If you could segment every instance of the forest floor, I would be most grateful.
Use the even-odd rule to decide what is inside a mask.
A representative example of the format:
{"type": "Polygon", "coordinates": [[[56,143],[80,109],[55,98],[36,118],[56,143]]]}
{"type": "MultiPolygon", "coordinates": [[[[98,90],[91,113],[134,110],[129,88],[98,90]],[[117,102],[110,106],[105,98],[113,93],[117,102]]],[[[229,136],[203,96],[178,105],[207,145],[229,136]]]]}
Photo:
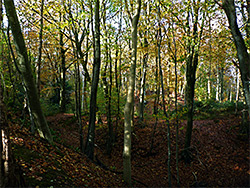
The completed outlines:
{"type": "MultiPolygon", "coordinates": [[[[80,187],[84,186],[89,187],[122,187],[126,186],[122,179],[122,167],[123,163],[122,159],[123,145],[123,124],[122,119],[118,125],[116,141],[113,147],[111,156],[106,154],[107,125],[103,117],[103,123],[97,125],[96,130],[95,161],[91,161],[79,152],[79,129],[73,114],[61,114],[47,117],[55,142],[52,146],[37,136],[32,136],[28,130],[17,123],[11,123],[11,142],[13,143],[14,153],[17,163],[21,166],[26,182],[27,186],[52,187],[67,187],[71,186],[80,187]]],[[[249,138],[245,135],[239,134],[240,117],[232,114],[222,115],[218,115],[212,119],[200,120],[195,120],[193,129],[192,140],[192,155],[193,161],[189,164],[185,164],[184,160],[179,160],[179,165],[180,187],[250,187],[250,157],[249,138]]],[[[134,131],[132,137],[132,176],[133,186],[138,187],[168,187],[168,171],[167,127],[166,122],[162,120],[158,121],[154,141],[154,148],[149,155],[149,150],[152,139],[152,135],[155,121],[153,116],[146,116],[144,122],[145,128],[141,128],[139,121],[135,118],[134,131]]],[[[176,159],[176,127],[171,123],[171,168],[172,174],[171,178],[173,186],[177,186],[176,159]]],[[[179,123],[179,138],[178,143],[180,150],[179,154],[183,148],[186,121],[182,119],[179,123]]],[[[83,117],[82,122],[84,126],[84,137],[87,133],[88,117],[83,117]]]]}

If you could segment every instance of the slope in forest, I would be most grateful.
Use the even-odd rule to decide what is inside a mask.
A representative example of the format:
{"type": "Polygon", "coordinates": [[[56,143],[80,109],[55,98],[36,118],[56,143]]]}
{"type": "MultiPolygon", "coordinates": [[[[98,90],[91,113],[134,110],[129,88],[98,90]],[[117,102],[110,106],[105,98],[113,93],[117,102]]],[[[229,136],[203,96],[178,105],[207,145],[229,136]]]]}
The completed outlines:
{"type": "MultiPolygon", "coordinates": [[[[97,125],[96,138],[95,159],[94,163],[88,159],[78,151],[79,143],[79,132],[73,114],[59,114],[47,118],[54,136],[55,144],[52,146],[36,136],[31,136],[29,132],[25,127],[21,129],[19,125],[15,124],[11,126],[11,137],[17,162],[21,165],[26,181],[29,186],[38,186],[42,187],[51,186],[57,187],[64,186],[118,187],[124,187],[125,185],[122,180],[122,163],[123,135],[122,122],[118,127],[117,140],[110,157],[106,153],[107,126],[104,119],[103,124],[97,125]]],[[[232,115],[231,116],[212,120],[195,120],[194,125],[192,142],[193,160],[190,165],[185,164],[181,159],[179,162],[180,186],[197,186],[248,187],[250,175],[249,164],[250,160],[249,155],[249,138],[244,138],[238,134],[239,125],[241,121],[239,117],[232,115]]],[[[132,173],[133,185],[139,187],[168,186],[167,161],[167,151],[166,125],[164,121],[159,121],[157,127],[154,142],[154,147],[151,154],[148,153],[150,147],[154,122],[153,116],[144,119],[145,128],[138,127],[139,122],[135,119],[135,127],[132,140],[132,173]]],[[[175,126],[171,124],[171,159],[172,181],[174,186],[177,186],[175,140],[175,126]]],[[[183,147],[185,127],[186,122],[181,120],[180,127],[180,133],[178,143],[181,150],[183,147]]],[[[83,117],[84,131],[86,137],[87,117],[83,117]]]]}

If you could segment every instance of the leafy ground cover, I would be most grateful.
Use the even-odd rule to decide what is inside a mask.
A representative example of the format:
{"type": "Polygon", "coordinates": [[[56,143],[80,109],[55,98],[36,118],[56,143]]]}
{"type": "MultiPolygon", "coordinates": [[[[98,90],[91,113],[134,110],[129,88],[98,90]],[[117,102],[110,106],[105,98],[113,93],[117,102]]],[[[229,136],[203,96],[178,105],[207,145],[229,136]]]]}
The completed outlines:
{"type": "MultiPolygon", "coordinates": [[[[123,139],[123,124],[122,119],[117,128],[117,138],[113,148],[112,155],[108,156],[106,152],[107,125],[103,117],[103,124],[97,125],[96,134],[95,161],[91,161],[79,152],[79,131],[75,121],[73,114],[58,114],[47,118],[53,134],[55,142],[52,146],[43,140],[36,136],[32,136],[27,128],[22,128],[17,123],[11,124],[11,140],[13,147],[16,160],[21,167],[28,186],[51,187],[63,187],[73,186],[80,187],[84,186],[91,187],[122,187],[126,186],[122,180],[122,161],[123,139]]],[[[191,164],[185,164],[183,160],[179,160],[180,187],[195,186],[200,187],[204,186],[209,187],[249,187],[250,172],[249,165],[250,159],[249,138],[239,134],[240,117],[235,115],[228,115],[213,119],[205,120],[195,120],[194,125],[192,141],[192,155],[193,159],[191,164]]],[[[149,150],[151,142],[154,123],[154,116],[147,116],[144,122],[145,128],[138,127],[139,121],[135,118],[134,131],[132,138],[132,175],[133,185],[137,187],[168,187],[167,161],[167,128],[165,122],[161,120],[158,123],[154,140],[154,148],[149,155],[149,150]]],[[[171,123],[171,150],[172,182],[174,186],[177,186],[176,165],[176,127],[171,123]]],[[[185,121],[180,121],[180,127],[178,144],[181,151],[184,141],[185,121]]],[[[83,116],[82,121],[84,128],[84,134],[86,137],[87,131],[88,118],[83,116]]]]}

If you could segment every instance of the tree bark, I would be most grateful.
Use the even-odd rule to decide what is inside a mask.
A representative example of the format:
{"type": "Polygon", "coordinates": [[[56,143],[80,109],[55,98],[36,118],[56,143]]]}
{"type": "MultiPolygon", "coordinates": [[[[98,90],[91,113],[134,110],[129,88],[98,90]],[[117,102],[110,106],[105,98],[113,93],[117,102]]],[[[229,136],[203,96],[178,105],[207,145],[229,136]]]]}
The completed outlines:
{"type": "Polygon", "coordinates": [[[99,7],[99,0],[95,0],[95,22],[94,41],[95,45],[94,46],[94,61],[92,77],[91,93],[90,104],[90,118],[89,120],[88,133],[85,148],[85,153],[88,157],[89,158],[93,160],[94,156],[94,150],[95,130],[96,110],[96,103],[97,93],[99,78],[101,61],[100,57],[101,53],[100,42],[100,26],[99,7]]]}
{"type": "Polygon", "coordinates": [[[67,50],[64,49],[63,34],[61,30],[60,32],[60,40],[59,38],[60,52],[61,68],[61,72],[60,79],[61,77],[60,81],[61,80],[60,86],[61,84],[60,91],[60,110],[61,112],[65,112],[66,110],[66,70],[67,72],[66,63],[66,59],[65,54],[67,50]]]}
{"type": "Polygon", "coordinates": [[[223,102],[224,98],[224,68],[222,64],[220,71],[220,102],[223,102]]]}
{"type": "Polygon", "coordinates": [[[216,83],[216,101],[219,101],[219,98],[220,94],[219,96],[220,92],[220,84],[221,86],[220,81],[220,73],[218,65],[215,67],[217,68],[216,83]]]}
{"type": "MultiPolygon", "coordinates": [[[[142,75],[140,89],[140,95],[139,106],[140,104],[139,109],[139,117],[141,122],[143,122],[144,116],[144,107],[145,103],[144,105],[145,92],[146,80],[147,64],[148,56],[148,52],[146,52],[143,56],[143,62],[142,75]]],[[[148,46],[148,42],[146,36],[146,31],[145,33],[144,44],[144,48],[147,48],[148,46]]],[[[144,128],[144,125],[143,126],[144,128]]]]}
{"type": "Polygon", "coordinates": [[[40,15],[41,19],[40,17],[40,23],[39,40],[39,47],[38,51],[39,51],[38,57],[37,72],[37,85],[38,97],[40,98],[41,82],[41,67],[42,53],[43,37],[43,16],[44,4],[44,0],[41,0],[41,4],[40,15]]]}
{"type": "MultiPolygon", "coordinates": [[[[192,134],[193,122],[193,115],[194,97],[194,93],[196,77],[196,73],[199,57],[199,51],[202,34],[204,23],[204,16],[203,14],[202,22],[200,30],[200,33],[198,33],[198,24],[199,16],[202,16],[202,13],[198,10],[201,8],[196,5],[197,6],[192,8],[194,9],[193,15],[194,13],[193,21],[194,19],[193,28],[193,32],[192,36],[190,36],[188,43],[189,43],[188,50],[186,70],[186,89],[185,96],[187,108],[187,125],[185,139],[184,152],[182,153],[184,157],[186,162],[191,162],[189,151],[189,150],[191,143],[192,134]]],[[[190,22],[189,24],[190,19],[188,16],[187,20],[188,23],[188,27],[191,27],[190,22]]],[[[200,4],[200,1],[198,1],[197,4],[200,4]]]]}
{"type": "MultiPolygon", "coordinates": [[[[144,42],[143,47],[146,48],[146,52],[144,52],[143,57],[143,61],[142,74],[141,79],[140,92],[139,115],[140,121],[143,122],[144,118],[144,108],[145,104],[144,102],[145,94],[146,82],[147,64],[149,54],[148,53],[148,39],[149,28],[148,27],[149,23],[149,19],[146,19],[145,21],[146,27],[146,31],[144,33],[144,42]]],[[[148,1],[145,2],[146,12],[146,17],[149,17],[150,13],[150,2],[148,1]]],[[[144,128],[144,123],[143,126],[144,128]]]]}
{"type": "Polygon", "coordinates": [[[123,160],[123,177],[125,182],[130,186],[131,186],[131,138],[131,127],[132,113],[134,106],[134,92],[135,88],[136,72],[137,51],[137,27],[140,15],[141,4],[141,0],[137,0],[136,7],[136,12],[133,17],[133,19],[128,10],[128,7],[127,2],[125,2],[128,13],[130,17],[130,21],[132,22],[132,61],[130,69],[128,90],[126,102],[124,110],[124,118],[125,116],[124,123],[124,139],[123,160]]]}
{"type": "Polygon", "coordinates": [[[27,51],[19,22],[13,0],[4,0],[5,7],[9,23],[11,27],[14,40],[18,57],[19,69],[24,79],[24,82],[27,89],[27,95],[29,99],[30,105],[31,110],[35,121],[36,126],[37,126],[40,137],[44,138],[50,142],[52,144],[53,140],[46,120],[42,110],[38,95],[37,90],[32,72],[31,65],[30,61],[27,54],[27,51]]]}
{"type": "Polygon", "coordinates": [[[114,142],[116,139],[117,133],[117,129],[120,118],[120,96],[121,78],[121,65],[119,65],[119,73],[118,70],[118,57],[119,59],[119,64],[121,64],[121,45],[119,41],[118,43],[118,36],[119,36],[121,32],[122,22],[122,10],[120,10],[119,28],[119,31],[117,36],[116,37],[116,48],[115,69],[115,80],[117,100],[117,108],[116,123],[114,135],[114,142]],[[118,80],[118,76],[120,77],[118,80]],[[118,55],[119,53],[119,57],[118,55]]]}
{"type": "Polygon", "coordinates": [[[169,115],[167,114],[165,102],[165,92],[163,78],[163,74],[161,62],[161,43],[162,39],[161,26],[161,19],[160,21],[161,14],[160,7],[161,3],[160,0],[158,0],[157,5],[157,18],[158,24],[159,30],[158,28],[157,42],[158,56],[159,72],[161,84],[162,98],[163,112],[165,116],[166,120],[167,128],[167,137],[168,153],[168,157],[167,161],[168,167],[168,181],[169,185],[167,186],[171,187],[172,186],[172,182],[171,163],[171,151],[170,134],[170,128],[169,115]]]}

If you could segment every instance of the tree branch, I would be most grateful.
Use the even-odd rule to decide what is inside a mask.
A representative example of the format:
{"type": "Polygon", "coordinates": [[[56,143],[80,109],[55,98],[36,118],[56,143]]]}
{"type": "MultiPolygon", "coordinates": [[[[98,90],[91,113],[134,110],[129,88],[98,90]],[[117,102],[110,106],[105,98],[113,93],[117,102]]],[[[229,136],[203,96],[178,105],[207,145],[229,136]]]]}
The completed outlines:
{"type": "Polygon", "coordinates": [[[233,64],[239,69],[240,69],[239,65],[233,60],[232,59],[233,64]]]}

